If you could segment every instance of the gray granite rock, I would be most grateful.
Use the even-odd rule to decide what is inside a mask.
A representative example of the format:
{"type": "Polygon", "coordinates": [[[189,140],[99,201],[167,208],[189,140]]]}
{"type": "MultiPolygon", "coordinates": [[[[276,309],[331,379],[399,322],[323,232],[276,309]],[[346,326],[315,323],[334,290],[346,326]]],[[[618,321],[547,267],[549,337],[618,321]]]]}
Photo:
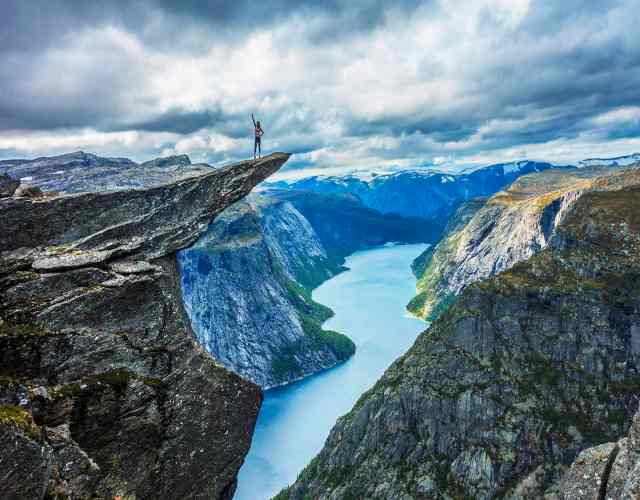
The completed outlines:
{"type": "MultiPolygon", "coordinates": [[[[113,192],[47,196],[41,199],[3,198],[0,202],[0,401],[23,408],[42,432],[42,445],[49,449],[32,483],[47,486],[25,496],[40,499],[46,490],[79,498],[86,496],[152,498],[232,498],[236,476],[248,448],[261,401],[261,389],[218,364],[197,342],[182,304],[176,252],[198,240],[218,213],[245,195],[287,160],[287,154],[273,154],[257,162],[245,162],[151,188],[113,192]]],[[[27,456],[31,449],[20,431],[17,438],[3,434],[0,457],[9,487],[16,491],[21,474],[34,474],[37,468],[12,459],[7,453],[27,456]]]]}
{"type": "Polygon", "coordinates": [[[637,412],[626,436],[614,443],[608,443],[584,450],[572,464],[570,468],[558,483],[551,488],[547,494],[548,500],[586,500],[595,499],[618,500],[635,500],[640,498],[640,412],[637,412]]]}
{"type": "Polygon", "coordinates": [[[348,358],[355,350],[353,343],[341,334],[321,330],[321,323],[332,315],[331,311],[312,300],[309,290],[299,284],[309,277],[321,280],[328,278],[343,268],[330,258],[309,222],[289,203],[274,199],[252,196],[250,200],[239,202],[225,211],[210,227],[208,231],[194,246],[179,253],[184,303],[200,342],[226,366],[265,388],[277,386],[331,367],[348,358]]]}
{"type": "Polygon", "coordinates": [[[109,158],[80,151],[57,156],[37,158],[32,160],[0,160],[0,173],[6,173],[15,179],[22,180],[25,184],[39,187],[46,192],[54,191],[68,193],[116,191],[126,188],[144,188],[156,186],[211,172],[215,169],[208,164],[192,164],[187,155],[174,156],[159,158],[139,164],[126,158],[109,158]]]}
{"type": "MultiPolygon", "coordinates": [[[[0,498],[7,499],[35,499],[42,498],[46,492],[52,468],[52,455],[50,447],[32,436],[28,436],[20,429],[13,425],[5,423],[0,423],[0,440],[2,447],[0,451],[0,498]]],[[[0,422],[3,420],[2,415],[3,408],[0,406],[0,422]]]]}

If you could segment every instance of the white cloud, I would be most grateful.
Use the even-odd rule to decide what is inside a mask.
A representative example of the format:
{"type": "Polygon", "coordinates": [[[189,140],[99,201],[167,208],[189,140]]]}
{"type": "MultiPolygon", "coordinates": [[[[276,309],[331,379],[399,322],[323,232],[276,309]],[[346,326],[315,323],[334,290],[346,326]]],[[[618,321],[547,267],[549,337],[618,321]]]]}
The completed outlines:
{"type": "Polygon", "coordinates": [[[90,129],[69,131],[65,130],[56,133],[44,132],[0,134],[0,150],[12,150],[21,156],[39,156],[45,154],[52,155],[79,150],[83,150],[109,156],[123,156],[123,152],[134,159],[143,160],[149,159],[147,151],[157,151],[162,144],[173,142],[179,137],[174,134],[164,133],[146,133],[135,131],[111,132],[100,132],[90,129]]]}
{"type": "Polygon", "coordinates": [[[598,115],[593,120],[593,124],[601,126],[617,125],[623,123],[640,123],[640,107],[636,106],[626,107],[617,109],[598,115]]]}

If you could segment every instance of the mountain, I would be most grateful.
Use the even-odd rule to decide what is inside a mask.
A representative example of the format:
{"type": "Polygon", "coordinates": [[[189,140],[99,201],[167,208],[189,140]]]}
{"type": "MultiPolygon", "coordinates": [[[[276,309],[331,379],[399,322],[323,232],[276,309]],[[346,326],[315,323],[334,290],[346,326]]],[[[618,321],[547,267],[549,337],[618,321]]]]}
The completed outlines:
{"type": "Polygon", "coordinates": [[[578,198],[595,186],[597,177],[615,171],[607,166],[594,167],[551,169],[538,174],[521,177],[507,189],[496,194],[483,204],[468,205],[464,209],[465,214],[454,217],[454,221],[462,217],[466,222],[451,229],[438,245],[429,249],[417,259],[414,268],[416,272],[418,295],[409,303],[408,309],[416,315],[432,321],[468,284],[496,274],[511,267],[516,263],[525,260],[546,246],[553,236],[555,229],[578,198]]]}
{"type": "Polygon", "coordinates": [[[597,166],[626,166],[631,165],[640,161],[640,153],[636,153],[624,156],[620,156],[611,158],[592,158],[583,160],[578,163],[578,166],[582,167],[597,166]]]}
{"type": "MultiPolygon", "coordinates": [[[[194,246],[179,253],[183,303],[198,339],[222,364],[264,388],[280,385],[328,368],[344,360],[354,352],[353,342],[338,333],[322,331],[321,324],[333,313],[311,300],[311,290],[343,269],[344,258],[355,251],[392,242],[408,243],[437,241],[440,230],[430,221],[381,213],[364,205],[352,195],[324,195],[306,192],[272,190],[225,210],[194,246]]],[[[216,170],[207,165],[192,165],[186,155],[156,159],[140,164],[121,158],[103,158],[89,153],[77,152],[54,157],[0,162],[0,168],[19,178],[29,177],[21,186],[30,185],[63,192],[109,192],[126,188],[151,188],[169,180],[173,182],[216,170]]]]}
{"type": "MultiPolygon", "coordinates": [[[[319,455],[305,469],[294,484],[276,498],[362,498],[383,499],[416,498],[543,498],[546,492],[573,499],[563,482],[563,474],[583,449],[619,439],[627,432],[638,406],[640,347],[640,169],[630,169],[592,180],[590,188],[566,210],[544,250],[492,277],[467,286],[453,304],[443,311],[406,354],[396,361],[370,391],[364,394],[349,413],[338,420],[319,455]]],[[[605,495],[597,498],[608,498],[609,480],[605,477],[605,495]]],[[[585,487],[594,480],[585,476],[585,487]]]]}
{"type": "Polygon", "coordinates": [[[440,239],[441,228],[439,223],[416,217],[408,217],[395,214],[386,214],[366,206],[356,196],[336,193],[325,194],[302,190],[270,190],[265,194],[289,202],[307,219],[318,235],[326,249],[329,256],[336,258],[342,263],[344,257],[358,250],[382,245],[388,242],[411,243],[435,243],[440,239]]]}
{"type": "Polygon", "coordinates": [[[200,342],[226,366],[265,388],[287,383],[335,365],[354,353],[355,345],[340,333],[323,331],[320,325],[333,314],[330,310],[314,302],[309,294],[313,288],[342,270],[345,257],[355,251],[392,242],[412,243],[425,241],[434,225],[426,221],[383,214],[366,207],[353,197],[342,195],[321,195],[308,192],[270,191],[241,202],[224,211],[194,246],[179,253],[184,304],[200,342]]]}
{"type": "Polygon", "coordinates": [[[42,190],[69,193],[107,191],[121,190],[125,188],[138,188],[151,187],[211,172],[213,168],[205,164],[193,165],[187,155],[165,157],[138,164],[127,158],[107,158],[80,151],[52,157],[44,157],[31,160],[0,160],[0,172],[27,184],[39,186],[42,190]]]}
{"type": "Polygon", "coordinates": [[[364,180],[356,176],[316,176],[289,183],[282,182],[265,184],[269,187],[283,189],[303,190],[326,194],[350,194],[357,197],[367,206],[383,213],[395,213],[403,216],[424,218],[440,223],[442,227],[463,201],[477,197],[491,195],[507,186],[520,176],[553,168],[553,164],[533,161],[518,161],[487,166],[468,173],[452,174],[429,170],[410,170],[376,176],[369,180],[364,180]]]}
{"type": "Polygon", "coordinates": [[[248,379],[266,388],[280,385],[328,368],[347,359],[355,350],[354,344],[342,334],[322,330],[321,323],[332,315],[331,311],[312,300],[308,291],[300,283],[324,280],[343,269],[328,257],[322,244],[308,222],[290,203],[273,199],[253,197],[250,202],[240,202],[226,210],[193,247],[179,253],[184,303],[199,341],[223,364],[248,379]]]}
{"type": "Polygon", "coordinates": [[[10,498],[148,498],[233,498],[238,470],[248,449],[262,398],[260,388],[220,365],[196,340],[182,302],[176,252],[195,243],[219,213],[248,194],[251,189],[287,161],[287,154],[276,153],[256,162],[244,162],[211,171],[206,174],[143,189],[69,195],[46,194],[36,199],[12,196],[0,198],[0,436],[1,498],[10,498]]]}

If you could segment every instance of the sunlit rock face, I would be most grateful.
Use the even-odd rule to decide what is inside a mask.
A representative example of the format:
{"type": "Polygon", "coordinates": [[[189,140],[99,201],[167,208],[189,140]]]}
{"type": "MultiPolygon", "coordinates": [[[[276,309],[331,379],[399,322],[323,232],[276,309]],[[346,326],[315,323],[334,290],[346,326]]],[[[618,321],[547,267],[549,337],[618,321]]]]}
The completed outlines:
{"type": "Polygon", "coordinates": [[[616,169],[608,165],[579,168],[552,169],[541,173],[521,177],[506,189],[495,194],[487,200],[477,200],[466,203],[452,219],[444,237],[437,246],[429,249],[415,261],[413,267],[418,279],[417,289],[419,293],[408,306],[409,310],[416,315],[432,321],[470,284],[497,274],[534,255],[549,244],[558,226],[576,201],[585,193],[597,188],[596,179],[601,176],[613,173],[616,169]]]}
{"type": "Polygon", "coordinates": [[[341,334],[321,331],[321,323],[331,315],[330,311],[311,300],[308,286],[323,281],[342,269],[338,262],[329,258],[322,244],[308,222],[290,203],[270,198],[255,197],[249,202],[240,202],[224,212],[210,227],[207,233],[191,248],[179,253],[184,304],[199,340],[224,365],[265,388],[279,385],[330,367],[344,360],[354,352],[354,344],[341,334]]]}

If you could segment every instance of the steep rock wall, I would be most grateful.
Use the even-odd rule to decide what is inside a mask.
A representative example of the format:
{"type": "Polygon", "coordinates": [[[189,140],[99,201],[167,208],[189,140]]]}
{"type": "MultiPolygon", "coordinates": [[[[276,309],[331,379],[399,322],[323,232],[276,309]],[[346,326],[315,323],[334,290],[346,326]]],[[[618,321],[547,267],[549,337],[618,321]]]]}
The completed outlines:
{"type": "Polygon", "coordinates": [[[226,366],[245,377],[266,388],[280,385],[330,367],[348,358],[355,350],[353,343],[341,334],[321,330],[321,323],[332,314],[329,310],[313,302],[308,291],[299,284],[323,281],[341,269],[328,258],[322,244],[305,218],[288,202],[254,196],[250,202],[240,202],[224,212],[197,244],[179,254],[185,305],[201,343],[226,366]]]}
{"type": "Polygon", "coordinates": [[[197,343],[182,305],[175,252],[196,242],[213,218],[286,162],[288,155],[277,153],[256,162],[245,162],[146,189],[62,196],[49,194],[39,198],[9,197],[0,199],[0,426],[2,475],[0,496],[39,498],[43,496],[157,498],[232,498],[237,472],[247,451],[261,400],[260,389],[221,366],[197,343]]]}
{"type": "Polygon", "coordinates": [[[506,190],[493,195],[466,223],[449,232],[437,246],[417,259],[422,262],[419,270],[417,287],[418,295],[409,303],[408,308],[411,312],[425,319],[432,320],[455,299],[466,286],[510,268],[515,264],[525,260],[546,247],[556,228],[572,205],[585,192],[591,190],[594,179],[612,170],[604,167],[552,170],[521,177],[506,190]]]}

